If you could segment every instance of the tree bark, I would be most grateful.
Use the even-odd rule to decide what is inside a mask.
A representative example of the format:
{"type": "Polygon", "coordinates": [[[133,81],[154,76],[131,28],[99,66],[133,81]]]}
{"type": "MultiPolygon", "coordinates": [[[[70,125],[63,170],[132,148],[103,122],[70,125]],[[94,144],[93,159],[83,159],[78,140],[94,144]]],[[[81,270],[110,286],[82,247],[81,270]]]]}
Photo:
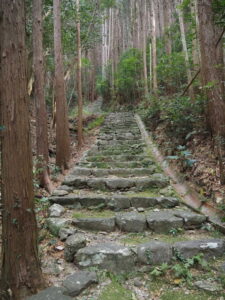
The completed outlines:
{"type": "Polygon", "coordinates": [[[218,30],[214,22],[212,6],[212,0],[198,0],[199,31],[200,39],[201,62],[202,82],[203,87],[206,92],[208,98],[207,115],[208,123],[211,129],[217,148],[220,171],[220,178],[221,184],[225,184],[225,103],[224,88],[223,81],[224,83],[223,65],[221,57],[222,42],[215,48],[218,38],[218,30]]]}
{"type": "Polygon", "coordinates": [[[44,86],[44,69],[43,46],[43,38],[42,34],[43,30],[42,25],[42,0],[33,0],[33,58],[34,80],[34,96],[36,108],[36,140],[37,162],[36,166],[37,170],[37,177],[39,181],[41,187],[44,187],[47,191],[51,193],[52,189],[52,185],[49,176],[49,171],[48,164],[49,160],[48,145],[48,133],[47,116],[45,99],[44,86]]]}
{"type": "Polygon", "coordinates": [[[158,88],[157,75],[157,49],[156,26],[156,17],[155,4],[153,0],[151,3],[151,16],[152,34],[152,63],[153,87],[153,91],[156,95],[157,93],[158,88]]]}
{"type": "Polygon", "coordinates": [[[61,12],[60,6],[61,0],[54,0],[53,3],[54,25],[54,41],[55,63],[55,90],[56,112],[56,164],[61,168],[62,172],[69,168],[70,154],[70,139],[69,134],[68,115],[65,91],[64,72],[62,55],[61,34],[61,19],[60,10],[61,12]]]}
{"type": "Polygon", "coordinates": [[[3,299],[21,300],[44,286],[40,265],[38,260],[37,237],[37,227],[34,209],[34,200],[32,176],[32,159],[31,144],[29,122],[29,106],[27,90],[27,59],[25,41],[25,17],[24,0],[11,1],[5,0],[1,0],[0,5],[0,89],[1,95],[0,100],[0,124],[5,128],[1,133],[1,154],[2,179],[1,183],[3,211],[2,228],[1,290],[0,298],[3,299]]]}
{"type": "Polygon", "coordinates": [[[80,1],[78,0],[76,0],[77,12],[77,19],[76,23],[77,31],[77,81],[78,101],[78,147],[81,147],[83,143],[83,119],[82,121],[83,115],[83,109],[82,90],[82,72],[81,52],[81,48],[80,29],[80,1]]]}

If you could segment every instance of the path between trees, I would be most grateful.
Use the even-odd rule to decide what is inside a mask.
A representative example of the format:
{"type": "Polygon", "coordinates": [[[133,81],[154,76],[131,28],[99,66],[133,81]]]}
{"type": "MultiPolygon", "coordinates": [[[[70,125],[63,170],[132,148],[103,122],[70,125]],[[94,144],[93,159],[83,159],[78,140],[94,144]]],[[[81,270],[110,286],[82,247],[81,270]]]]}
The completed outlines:
{"type": "MultiPolygon", "coordinates": [[[[157,265],[159,273],[162,265],[169,267],[177,261],[185,263],[195,257],[215,263],[215,257],[220,260],[224,257],[225,249],[225,240],[216,232],[206,216],[197,213],[182,205],[178,196],[160,167],[155,161],[152,154],[146,149],[146,145],[141,136],[140,130],[133,113],[112,113],[107,116],[99,134],[97,142],[90,150],[85,153],[82,159],[65,178],[63,184],[55,190],[50,199],[52,205],[49,209],[50,215],[46,222],[49,231],[63,242],[64,258],[74,272],[65,278],[60,278],[58,283],[59,287],[52,287],[28,299],[32,300],[45,299],[64,300],[78,296],[83,290],[93,285],[92,291],[87,293],[86,298],[75,298],[79,299],[102,299],[100,294],[103,289],[96,289],[96,285],[104,286],[101,273],[105,270],[114,276],[121,276],[121,274],[149,274],[157,265]]],[[[141,284],[139,288],[132,281],[129,287],[134,293],[134,298],[123,298],[126,299],[162,299],[153,297],[150,291],[141,284]]],[[[199,287],[205,290],[215,289],[214,292],[222,293],[224,291],[220,282],[215,280],[211,277],[199,281],[199,287]]]]}

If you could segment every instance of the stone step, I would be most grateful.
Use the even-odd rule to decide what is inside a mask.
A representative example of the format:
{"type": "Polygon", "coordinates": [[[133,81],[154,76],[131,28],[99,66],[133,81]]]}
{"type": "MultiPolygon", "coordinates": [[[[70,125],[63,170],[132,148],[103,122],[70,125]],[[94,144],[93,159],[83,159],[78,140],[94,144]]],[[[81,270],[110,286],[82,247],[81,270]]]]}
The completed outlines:
{"type": "Polygon", "coordinates": [[[118,162],[135,161],[147,161],[149,160],[149,156],[143,155],[135,155],[125,154],[127,155],[122,154],[122,155],[103,156],[99,155],[93,156],[88,156],[88,155],[84,157],[84,161],[85,160],[88,162],[118,162]]]}
{"type": "Polygon", "coordinates": [[[78,176],[83,176],[102,177],[112,176],[135,177],[155,174],[157,169],[156,165],[152,165],[147,168],[136,168],[132,169],[128,168],[128,169],[123,168],[107,169],[100,169],[92,168],[94,169],[86,168],[82,168],[76,167],[71,173],[71,175],[78,176]]]}
{"type": "Polygon", "coordinates": [[[126,134],[128,132],[134,134],[139,134],[140,136],[140,129],[138,127],[120,128],[111,127],[105,128],[104,127],[100,129],[100,134],[126,134]]]}
{"type": "Polygon", "coordinates": [[[93,147],[92,146],[92,150],[110,150],[114,151],[113,150],[122,151],[131,150],[129,151],[133,150],[140,149],[142,150],[145,149],[146,145],[143,143],[137,143],[132,145],[128,144],[120,144],[115,147],[109,144],[108,146],[108,144],[102,145],[97,145],[93,147]]]}
{"type": "Polygon", "coordinates": [[[103,177],[95,178],[80,177],[69,175],[65,177],[63,184],[74,187],[79,189],[90,188],[88,189],[116,191],[114,190],[127,190],[140,191],[155,187],[159,188],[163,188],[167,186],[169,182],[167,178],[160,174],[154,174],[148,177],[144,177],[140,178],[141,177],[125,178],[122,177],[118,178],[107,178],[103,177]]]}
{"type": "Polygon", "coordinates": [[[121,143],[121,141],[129,143],[132,142],[140,142],[142,141],[142,137],[139,135],[134,136],[134,135],[124,137],[124,135],[107,135],[103,136],[103,135],[98,138],[98,141],[102,141],[100,142],[103,143],[110,141],[108,142],[112,142],[121,143]]]}
{"type": "Polygon", "coordinates": [[[125,232],[140,233],[149,230],[154,233],[167,234],[174,230],[174,231],[179,230],[197,229],[201,227],[207,220],[205,216],[185,210],[177,210],[172,209],[168,210],[164,210],[156,212],[155,211],[143,213],[133,212],[119,213],[114,216],[110,217],[99,218],[93,217],[81,218],[77,218],[72,221],[73,225],[79,228],[87,230],[112,232],[119,229],[120,231],[125,232]]]}
{"type": "Polygon", "coordinates": [[[129,132],[123,132],[121,133],[113,131],[114,132],[108,133],[104,133],[100,132],[98,135],[98,139],[121,139],[125,140],[136,139],[141,138],[141,136],[140,132],[135,133],[129,132]]]}
{"type": "Polygon", "coordinates": [[[97,146],[107,145],[108,146],[110,145],[115,147],[123,145],[131,146],[132,145],[138,145],[143,144],[143,140],[142,139],[130,140],[126,140],[120,139],[122,140],[113,140],[109,141],[101,140],[97,140],[96,143],[97,146]]]}
{"type": "Polygon", "coordinates": [[[64,196],[53,196],[48,199],[52,203],[56,203],[64,206],[73,207],[91,208],[98,207],[104,207],[107,209],[117,210],[128,209],[132,207],[137,208],[152,208],[150,207],[159,208],[172,208],[179,205],[179,199],[172,197],[166,197],[162,196],[156,197],[138,196],[138,194],[134,195],[135,196],[129,195],[117,195],[119,194],[112,195],[102,194],[81,195],[73,194],[69,194],[64,196]]]}
{"type": "Polygon", "coordinates": [[[119,244],[111,243],[100,243],[96,245],[91,245],[81,249],[76,253],[74,262],[81,268],[86,268],[95,267],[115,273],[126,273],[131,271],[137,271],[141,265],[150,265],[148,266],[160,265],[164,263],[171,263],[178,254],[186,258],[190,258],[202,252],[204,258],[207,259],[224,256],[225,248],[225,239],[207,239],[205,240],[199,240],[179,242],[171,244],[159,241],[151,240],[148,243],[140,244],[134,249],[134,247],[126,247],[119,244]]]}
{"type": "Polygon", "coordinates": [[[92,156],[101,155],[105,156],[108,155],[120,155],[124,154],[135,155],[141,154],[143,153],[143,149],[141,148],[133,149],[127,148],[129,149],[119,150],[115,150],[114,148],[110,150],[89,150],[87,153],[88,156],[92,156]]]}
{"type": "Polygon", "coordinates": [[[115,168],[125,168],[125,169],[129,168],[133,169],[134,168],[146,168],[153,165],[153,161],[149,159],[140,162],[136,161],[122,162],[113,161],[115,162],[87,162],[83,161],[79,163],[78,164],[79,167],[92,168],[102,168],[106,169],[115,168]]]}

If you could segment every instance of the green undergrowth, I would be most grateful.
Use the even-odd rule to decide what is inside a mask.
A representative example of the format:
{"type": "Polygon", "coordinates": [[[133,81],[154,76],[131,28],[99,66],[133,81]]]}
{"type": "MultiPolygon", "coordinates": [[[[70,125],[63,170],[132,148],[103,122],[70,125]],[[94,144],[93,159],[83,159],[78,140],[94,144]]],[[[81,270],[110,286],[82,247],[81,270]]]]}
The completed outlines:
{"type": "Polygon", "coordinates": [[[82,209],[82,210],[77,211],[73,211],[73,218],[102,218],[113,217],[114,215],[113,211],[108,210],[96,211],[82,209]]]}
{"type": "Polygon", "coordinates": [[[113,281],[107,286],[106,286],[98,299],[99,300],[133,300],[132,293],[131,291],[123,287],[123,285],[115,281],[113,281]]]}
{"type": "Polygon", "coordinates": [[[105,117],[106,116],[102,115],[98,117],[89,123],[85,129],[85,130],[89,131],[98,127],[99,127],[104,123],[105,117]]]}

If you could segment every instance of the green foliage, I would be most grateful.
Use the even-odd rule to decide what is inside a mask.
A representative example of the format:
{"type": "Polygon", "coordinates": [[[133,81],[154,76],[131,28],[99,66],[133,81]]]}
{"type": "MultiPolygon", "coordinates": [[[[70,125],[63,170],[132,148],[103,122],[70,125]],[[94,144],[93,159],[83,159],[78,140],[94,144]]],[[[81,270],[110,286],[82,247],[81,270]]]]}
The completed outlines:
{"type": "Polygon", "coordinates": [[[105,118],[104,116],[100,116],[98,117],[94,120],[88,124],[87,129],[87,130],[91,130],[97,127],[100,127],[103,123],[105,119],[105,118]]]}
{"type": "Polygon", "coordinates": [[[150,272],[150,275],[154,277],[158,277],[166,274],[166,271],[168,271],[170,267],[169,266],[167,263],[163,263],[161,266],[157,267],[154,268],[153,271],[150,272]]]}
{"type": "Polygon", "coordinates": [[[133,48],[125,52],[122,56],[119,62],[115,80],[116,92],[116,97],[119,103],[123,104],[128,102],[132,104],[136,103],[139,98],[141,97],[143,89],[142,73],[143,65],[142,57],[141,52],[137,49],[133,48]]]}

